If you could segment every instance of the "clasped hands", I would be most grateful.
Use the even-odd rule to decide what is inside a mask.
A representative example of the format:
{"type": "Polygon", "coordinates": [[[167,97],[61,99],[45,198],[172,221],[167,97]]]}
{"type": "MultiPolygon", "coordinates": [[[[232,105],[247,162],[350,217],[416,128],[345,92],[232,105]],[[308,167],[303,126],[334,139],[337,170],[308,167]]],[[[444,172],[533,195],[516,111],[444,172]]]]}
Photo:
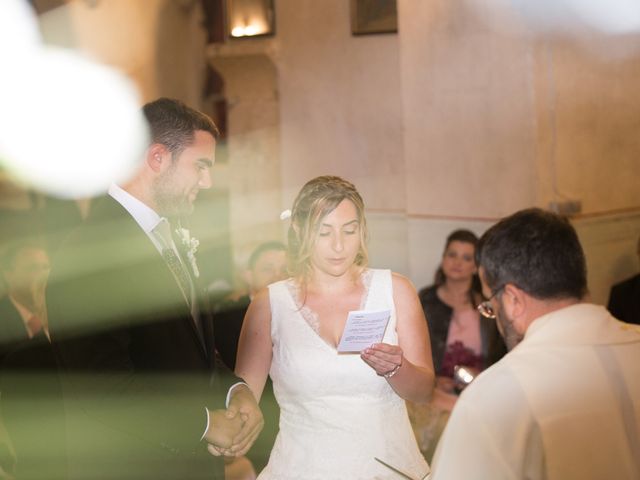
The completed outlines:
{"type": "Polygon", "coordinates": [[[209,427],[204,438],[208,443],[208,452],[215,456],[225,455],[235,457],[244,455],[253,444],[264,425],[264,419],[253,394],[246,385],[240,385],[234,388],[227,410],[209,410],[209,427]]]}

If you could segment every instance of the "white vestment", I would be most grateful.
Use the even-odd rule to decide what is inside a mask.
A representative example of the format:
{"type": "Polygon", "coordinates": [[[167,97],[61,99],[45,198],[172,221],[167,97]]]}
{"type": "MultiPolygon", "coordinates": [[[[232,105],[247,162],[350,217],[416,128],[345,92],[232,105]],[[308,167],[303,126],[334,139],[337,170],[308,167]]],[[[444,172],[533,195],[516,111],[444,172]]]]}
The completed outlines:
{"type": "Polygon", "coordinates": [[[513,479],[581,480],[597,479],[640,480],[640,328],[617,321],[603,307],[583,303],[561,309],[536,319],[527,330],[524,340],[501,360],[481,374],[460,396],[434,456],[432,480],[490,480],[513,479]]]}

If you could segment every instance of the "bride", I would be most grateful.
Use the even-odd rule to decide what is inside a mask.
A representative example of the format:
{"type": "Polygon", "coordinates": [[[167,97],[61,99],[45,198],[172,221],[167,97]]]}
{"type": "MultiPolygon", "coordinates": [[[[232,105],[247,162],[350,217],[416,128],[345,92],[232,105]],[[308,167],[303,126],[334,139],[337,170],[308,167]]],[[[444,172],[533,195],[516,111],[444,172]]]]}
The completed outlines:
{"type": "Polygon", "coordinates": [[[352,184],[338,177],[322,176],[309,181],[299,193],[293,205],[289,233],[289,268],[292,278],[272,284],[253,299],[244,321],[235,372],[244,379],[259,400],[268,374],[272,377],[275,395],[281,410],[279,431],[267,466],[258,479],[398,479],[398,474],[377,461],[375,457],[420,479],[428,472],[428,467],[417,446],[408,418],[404,400],[428,402],[434,385],[434,374],[425,319],[416,291],[407,279],[390,271],[367,268],[366,225],[363,200],[352,184]],[[388,310],[391,314],[382,343],[371,345],[359,354],[338,354],[337,347],[350,310],[388,310]]]}

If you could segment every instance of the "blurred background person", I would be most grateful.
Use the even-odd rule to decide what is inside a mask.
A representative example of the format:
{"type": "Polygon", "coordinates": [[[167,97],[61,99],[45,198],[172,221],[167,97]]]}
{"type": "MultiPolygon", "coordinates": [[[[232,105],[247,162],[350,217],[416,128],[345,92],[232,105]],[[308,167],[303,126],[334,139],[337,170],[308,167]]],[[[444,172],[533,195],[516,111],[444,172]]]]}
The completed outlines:
{"type": "Polygon", "coordinates": [[[16,479],[57,479],[66,476],[66,457],[64,447],[64,427],[60,388],[56,364],[48,335],[45,290],[50,268],[49,256],[42,240],[31,238],[20,238],[8,243],[2,253],[0,267],[7,294],[0,301],[0,330],[2,337],[0,375],[0,414],[15,455],[13,473],[16,479]]]}
{"type": "MultiPolygon", "coordinates": [[[[629,323],[640,324],[640,272],[634,276],[614,285],[611,289],[607,307],[613,316],[625,322],[629,323]]],[[[639,236],[636,251],[640,260],[640,238],[639,236]]]]}
{"type": "Polygon", "coordinates": [[[222,359],[231,369],[235,368],[236,353],[243,320],[251,300],[256,293],[270,284],[288,277],[287,271],[286,246],[280,241],[268,241],[256,246],[249,259],[248,266],[241,275],[247,286],[247,292],[236,298],[230,298],[217,304],[214,320],[216,347],[222,359]]]}
{"type": "MultiPolygon", "coordinates": [[[[268,241],[256,246],[249,259],[248,268],[244,271],[242,277],[248,286],[248,293],[235,300],[229,300],[221,304],[214,316],[215,341],[217,349],[222,359],[231,369],[235,368],[236,356],[240,334],[244,318],[251,300],[259,291],[271,284],[288,277],[287,270],[286,247],[281,241],[268,241]]],[[[278,430],[279,410],[273,394],[273,387],[269,378],[260,401],[260,407],[263,413],[265,426],[255,443],[249,451],[246,456],[250,461],[255,471],[260,472],[266,465],[278,430]]],[[[228,464],[226,468],[228,476],[235,471],[240,469],[240,465],[228,464]]],[[[245,477],[238,474],[241,478],[245,477]]]]}
{"type": "Polygon", "coordinates": [[[7,294],[0,300],[0,321],[2,325],[0,359],[18,343],[32,338],[41,333],[47,335],[47,317],[45,303],[45,287],[50,268],[49,257],[42,243],[35,240],[26,240],[20,239],[9,243],[3,250],[0,265],[2,277],[7,294]]]}
{"type": "Polygon", "coordinates": [[[419,295],[430,332],[431,348],[436,376],[436,387],[432,400],[427,404],[409,404],[411,419],[421,449],[428,461],[432,458],[437,442],[460,391],[464,383],[454,381],[455,367],[464,367],[473,376],[506,354],[506,348],[493,321],[480,316],[475,307],[483,301],[475,257],[478,239],[474,233],[468,230],[461,229],[452,232],[447,238],[441,263],[436,273],[434,284],[421,290],[419,295]]]}

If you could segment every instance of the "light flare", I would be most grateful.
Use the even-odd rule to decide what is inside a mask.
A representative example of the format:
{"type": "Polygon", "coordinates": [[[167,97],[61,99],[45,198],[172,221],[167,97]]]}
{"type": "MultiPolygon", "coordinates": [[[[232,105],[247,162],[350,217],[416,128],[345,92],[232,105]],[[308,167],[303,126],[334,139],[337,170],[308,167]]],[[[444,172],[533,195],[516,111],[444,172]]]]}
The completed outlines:
{"type": "Polygon", "coordinates": [[[139,106],[139,95],[129,79],[115,70],[99,64],[70,50],[39,45],[39,38],[34,32],[35,19],[17,6],[23,2],[4,0],[0,8],[0,60],[3,74],[0,83],[0,162],[10,176],[28,186],[58,197],[73,198],[92,196],[106,191],[110,183],[122,181],[132,174],[148,140],[147,126],[139,106]],[[6,23],[14,26],[10,34],[2,30],[6,23]]]}

